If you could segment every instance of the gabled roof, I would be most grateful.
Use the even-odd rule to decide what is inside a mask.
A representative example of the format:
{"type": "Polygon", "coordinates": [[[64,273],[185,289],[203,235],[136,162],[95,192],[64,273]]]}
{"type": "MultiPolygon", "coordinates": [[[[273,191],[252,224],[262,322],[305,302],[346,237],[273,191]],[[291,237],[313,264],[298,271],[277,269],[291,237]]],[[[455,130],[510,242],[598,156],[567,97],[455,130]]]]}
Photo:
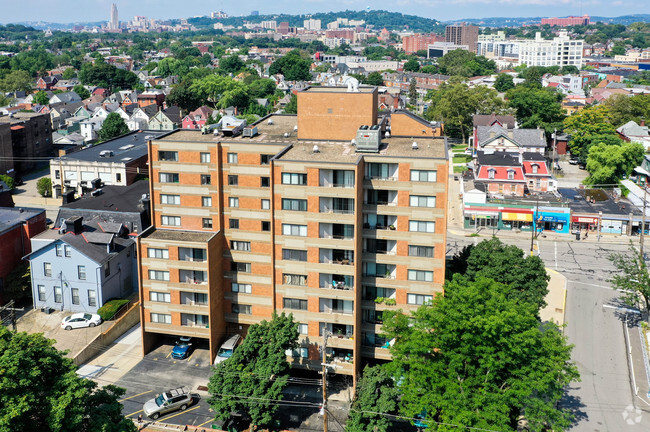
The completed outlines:
{"type": "Polygon", "coordinates": [[[493,113],[488,115],[477,115],[479,114],[473,116],[473,126],[492,126],[496,124],[500,125],[507,128],[511,129],[515,127],[515,120],[514,116],[510,115],[496,115],[493,113]]]}
{"type": "Polygon", "coordinates": [[[650,136],[649,128],[646,126],[641,126],[634,121],[630,121],[615,130],[623,136],[631,136],[638,137],[640,136],[645,137],[650,136]]]}
{"type": "Polygon", "coordinates": [[[494,152],[488,153],[481,151],[477,151],[477,164],[480,166],[493,166],[512,167],[521,166],[518,153],[504,152],[494,152]]]}
{"type": "Polygon", "coordinates": [[[523,182],[525,181],[523,170],[521,166],[514,167],[494,166],[481,166],[476,174],[476,179],[479,180],[485,181],[489,180],[494,181],[523,182]],[[513,179],[508,178],[509,173],[513,173],[513,179]],[[490,177],[490,172],[494,172],[493,178],[490,177]]]}
{"type": "Polygon", "coordinates": [[[526,175],[541,176],[551,176],[548,170],[546,163],[541,161],[523,161],[523,165],[524,171],[526,175]],[[537,165],[537,171],[536,174],[533,170],[533,165],[537,165]]]}
{"type": "Polygon", "coordinates": [[[481,147],[501,137],[505,138],[512,141],[520,147],[525,147],[546,148],[546,141],[544,131],[540,129],[507,129],[497,125],[491,127],[485,126],[477,126],[477,132],[478,142],[481,147]]]}

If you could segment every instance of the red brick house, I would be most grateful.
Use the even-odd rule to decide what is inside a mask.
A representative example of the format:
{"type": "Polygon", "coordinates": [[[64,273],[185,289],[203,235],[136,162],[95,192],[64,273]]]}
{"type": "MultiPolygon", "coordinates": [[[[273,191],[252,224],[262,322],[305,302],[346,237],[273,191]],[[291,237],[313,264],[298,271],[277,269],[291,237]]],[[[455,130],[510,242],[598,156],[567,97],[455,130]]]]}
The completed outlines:
{"type": "Polygon", "coordinates": [[[182,129],[201,129],[201,127],[205,125],[208,118],[212,114],[214,110],[206,106],[203,106],[191,112],[183,118],[182,123],[182,129]]]}
{"type": "Polygon", "coordinates": [[[138,96],[137,101],[139,107],[143,107],[151,105],[156,105],[162,107],[164,103],[165,99],[165,94],[161,91],[149,91],[142,93],[138,96]]]}
{"type": "Polygon", "coordinates": [[[515,196],[524,197],[526,186],[526,181],[523,167],[518,157],[520,155],[504,152],[488,153],[478,152],[477,157],[478,165],[475,171],[475,181],[486,184],[486,191],[492,195],[515,196]]]}
{"type": "Polygon", "coordinates": [[[40,90],[52,90],[53,88],[60,79],[62,77],[59,75],[50,75],[52,76],[47,76],[39,78],[36,83],[36,87],[40,90]]]}

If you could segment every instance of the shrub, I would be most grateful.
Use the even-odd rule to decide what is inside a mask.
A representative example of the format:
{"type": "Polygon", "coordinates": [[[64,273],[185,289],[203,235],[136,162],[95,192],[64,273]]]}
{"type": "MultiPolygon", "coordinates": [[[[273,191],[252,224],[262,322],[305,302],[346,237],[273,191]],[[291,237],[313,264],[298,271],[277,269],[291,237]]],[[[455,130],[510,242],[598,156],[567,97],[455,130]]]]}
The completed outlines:
{"type": "Polygon", "coordinates": [[[37,191],[40,195],[44,197],[48,197],[51,196],[52,184],[51,179],[48,177],[43,177],[37,181],[37,191]]]}
{"type": "Polygon", "coordinates": [[[13,190],[15,186],[13,178],[7,175],[1,174],[0,177],[0,181],[3,181],[8,186],[10,190],[13,190]]]}
{"type": "Polygon", "coordinates": [[[126,299],[112,299],[107,301],[103,306],[99,308],[97,312],[101,317],[104,321],[111,320],[115,315],[121,307],[130,302],[126,299]]]}

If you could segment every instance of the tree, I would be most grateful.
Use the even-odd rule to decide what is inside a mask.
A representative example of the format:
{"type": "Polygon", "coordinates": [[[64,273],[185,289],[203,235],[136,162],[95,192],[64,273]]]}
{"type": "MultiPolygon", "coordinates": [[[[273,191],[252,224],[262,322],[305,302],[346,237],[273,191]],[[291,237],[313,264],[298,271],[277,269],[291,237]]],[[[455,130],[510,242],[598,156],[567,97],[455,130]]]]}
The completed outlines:
{"type": "Polygon", "coordinates": [[[511,295],[514,300],[534,304],[540,309],[546,305],[545,298],[548,292],[547,286],[550,279],[545,269],[543,261],[537,256],[524,256],[524,252],[517,246],[504,244],[497,237],[490,240],[485,240],[475,245],[466,246],[460,253],[452,258],[450,267],[455,269],[471,281],[476,280],[481,277],[489,278],[512,287],[511,295]]]}
{"type": "Polygon", "coordinates": [[[429,120],[444,121],[446,133],[454,137],[461,137],[464,141],[470,134],[472,127],[472,114],[490,114],[494,112],[500,114],[504,112],[504,103],[499,97],[495,90],[484,86],[469,88],[467,84],[458,79],[451,79],[447,82],[442,84],[438,90],[431,91],[427,96],[431,102],[425,115],[429,120]]]}
{"type": "Polygon", "coordinates": [[[420,65],[417,59],[415,58],[411,58],[404,64],[403,69],[404,71],[409,72],[418,72],[420,69],[420,65]]]}
{"type": "Polygon", "coordinates": [[[513,78],[511,75],[503,73],[498,74],[494,84],[495,89],[500,92],[505,92],[515,87],[513,80],[513,78]]]}
{"type": "Polygon", "coordinates": [[[369,85],[376,86],[383,86],[384,84],[383,77],[380,72],[370,72],[364,81],[364,83],[369,85]]]}
{"type": "Polygon", "coordinates": [[[297,95],[293,94],[292,93],[289,103],[288,102],[284,108],[284,112],[288,114],[297,114],[298,104],[297,95]]]}
{"type": "Polygon", "coordinates": [[[51,196],[52,187],[52,183],[50,178],[48,177],[41,177],[37,182],[37,191],[41,196],[46,197],[51,196]]]}
{"type": "Polygon", "coordinates": [[[276,90],[276,84],[274,80],[270,79],[257,79],[249,84],[249,90],[251,98],[263,98],[273,96],[276,90]]]}
{"type": "Polygon", "coordinates": [[[283,399],[283,391],[287,384],[290,366],[286,358],[286,351],[298,348],[298,327],[291,315],[278,315],[274,312],[271,321],[264,321],[250,326],[246,337],[238,348],[228,360],[217,365],[209,381],[208,390],[211,396],[208,402],[216,414],[217,420],[227,420],[233,412],[247,412],[250,416],[253,424],[262,427],[271,425],[278,406],[274,401],[283,399]]]}
{"type": "Polygon", "coordinates": [[[496,64],[493,60],[489,60],[483,56],[478,56],[474,53],[466,50],[458,49],[449,52],[439,59],[438,63],[441,73],[454,76],[455,75],[466,77],[481,75],[489,75],[496,72],[496,64]]]}
{"type": "Polygon", "coordinates": [[[630,121],[634,121],[640,124],[642,117],[650,121],[650,98],[646,95],[637,95],[633,96],[623,95],[614,95],[606,100],[604,104],[608,109],[608,115],[609,121],[613,126],[617,127],[621,126],[630,121]]]}
{"type": "Polygon", "coordinates": [[[237,54],[233,54],[233,55],[226,57],[221,58],[219,61],[219,67],[224,73],[229,74],[235,74],[237,73],[246,67],[244,63],[237,54]]]}
{"type": "MultiPolygon", "coordinates": [[[[90,92],[83,85],[79,84],[73,87],[73,91],[83,100],[84,100],[90,97],[90,92]]],[[[69,70],[71,69],[66,69],[69,70]]]]}
{"type": "Polygon", "coordinates": [[[62,77],[65,80],[69,80],[75,78],[77,75],[75,68],[69,67],[63,72],[62,77]]]}
{"type": "Polygon", "coordinates": [[[543,128],[548,136],[556,130],[562,130],[562,123],[565,117],[564,111],[561,105],[562,96],[560,93],[544,88],[529,87],[524,85],[519,85],[505,93],[508,100],[508,105],[515,110],[517,119],[521,128],[543,128]]]}
{"type": "Polygon", "coordinates": [[[102,431],[109,432],[136,431],[135,426],[132,421],[121,414],[122,406],[117,400],[126,392],[122,389],[111,385],[100,388],[92,381],[78,376],[73,362],[53,347],[54,340],[47,339],[41,334],[29,334],[22,332],[11,332],[4,326],[0,326],[0,373],[0,403],[3,408],[0,412],[0,431],[20,431],[35,430],[47,432],[57,432],[74,431],[87,432],[102,431]]]}
{"type": "Polygon", "coordinates": [[[599,105],[585,108],[565,118],[564,123],[564,132],[571,136],[569,147],[572,155],[579,156],[582,160],[586,160],[590,148],[596,141],[600,141],[604,135],[616,136],[615,127],[608,121],[609,113],[609,108],[605,105],[599,105]]]}
{"type": "Polygon", "coordinates": [[[615,136],[610,136],[610,139],[618,143],[596,142],[590,147],[587,159],[586,169],[591,174],[583,183],[595,185],[601,184],[616,184],[626,175],[631,174],[632,170],[643,161],[645,150],[642,144],[631,142],[624,142],[619,138],[615,136]]]}
{"type": "Polygon", "coordinates": [[[225,108],[233,106],[244,109],[249,105],[250,99],[248,87],[244,83],[234,80],[230,76],[209,75],[203,78],[195,80],[190,87],[190,91],[196,93],[201,99],[212,103],[216,107],[225,108]]]}
{"type": "Polygon", "coordinates": [[[118,113],[112,112],[106,117],[98,134],[100,141],[106,141],[112,139],[125,134],[129,132],[128,126],[126,124],[124,120],[118,113]]]}
{"type": "Polygon", "coordinates": [[[371,413],[377,413],[390,414],[394,415],[398,413],[399,391],[396,386],[392,376],[383,366],[366,366],[357,386],[357,393],[351,407],[349,417],[345,428],[345,432],[387,432],[393,428],[393,422],[385,415],[371,413]]]}
{"type": "Polygon", "coordinates": [[[310,59],[303,58],[299,50],[293,50],[288,53],[271,64],[269,71],[270,75],[282,74],[287,81],[305,81],[311,79],[310,67],[312,63],[310,59]]]}
{"type": "Polygon", "coordinates": [[[414,78],[412,78],[409,85],[409,98],[411,105],[416,105],[417,103],[418,96],[417,91],[417,80],[414,78]]]}
{"type": "Polygon", "coordinates": [[[96,59],[94,63],[84,63],[79,73],[79,79],[82,84],[87,85],[91,85],[114,89],[133,89],[139,82],[138,77],[132,72],[118,68],[112,65],[106,63],[101,59],[96,59]]]}
{"type": "Polygon", "coordinates": [[[532,430],[562,430],[570,426],[570,411],[557,406],[568,384],[579,379],[577,368],[571,361],[571,347],[555,323],[540,323],[536,316],[537,305],[516,300],[511,293],[512,287],[482,277],[473,282],[457,275],[445,287],[445,295],[436,295],[431,304],[425,304],[409,316],[401,312],[385,313],[383,331],[395,341],[391,348],[392,362],[387,366],[393,375],[401,393],[401,414],[411,418],[425,410],[429,419],[441,423],[436,427],[436,431],[458,431],[458,426],[496,430],[515,430],[518,418],[523,414],[532,430]]]}
{"type": "Polygon", "coordinates": [[[30,92],[32,88],[32,79],[29,73],[23,70],[13,70],[7,74],[4,78],[0,80],[0,92],[14,92],[19,91],[30,92]]]}
{"type": "Polygon", "coordinates": [[[647,312],[650,311],[650,272],[645,261],[630,241],[629,252],[626,254],[620,253],[612,254],[608,257],[619,273],[613,275],[610,281],[613,288],[623,293],[622,298],[626,304],[636,307],[642,299],[647,312]]]}
{"type": "Polygon", "coordinates": [[[204,104],[205,100],[195,92],[190,89],[190,83],[185,80],[180,83],[175,85],[172,89],[166,100],[169,105],[175,105],[181,108],[185,113],[190,112],[198,108],[204,104]]]}
{"type": "Polygon", "coordinates": [[[49,102],[49,98],[46,92],[41,90],[34,95],[34,102],[39,105],[47,105],[49,102]]]}
{"type": "Polygon", "coordinates": [[[15,182],[13,178],[5,174],[0,174],[0,181],[4,182],[10,190],[13,190],[15,186],[15,182]]]}

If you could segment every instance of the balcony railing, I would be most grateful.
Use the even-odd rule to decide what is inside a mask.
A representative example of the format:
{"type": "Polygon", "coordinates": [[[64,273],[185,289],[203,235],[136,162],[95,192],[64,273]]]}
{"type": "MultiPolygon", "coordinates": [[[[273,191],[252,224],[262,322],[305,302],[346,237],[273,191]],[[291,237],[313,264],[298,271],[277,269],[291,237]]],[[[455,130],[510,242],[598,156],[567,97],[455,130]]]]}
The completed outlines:
{"type": "Polygon", "coordinates": [[[329,264],[354,265],[354,260],[342,258],[341,259],[335,258],[322,257],[322,263],[329,264]]]}
{"type": "Polygon", "coordinates": [[[332,281],[328,283],[326,283],[320,288],[329,289],[348,290],[352,290],[353,288],[354,287],[345,284],[345,282],[341,281],[332,281]]]}
{"type": "Polygon", "coordinates": [[[352,214],[354,213],[354,209],[346,209],[334,208],[325,206],[323,207],[322,207],[320,212],[323,213],[327,213],[346,214],[352,214]]]}

